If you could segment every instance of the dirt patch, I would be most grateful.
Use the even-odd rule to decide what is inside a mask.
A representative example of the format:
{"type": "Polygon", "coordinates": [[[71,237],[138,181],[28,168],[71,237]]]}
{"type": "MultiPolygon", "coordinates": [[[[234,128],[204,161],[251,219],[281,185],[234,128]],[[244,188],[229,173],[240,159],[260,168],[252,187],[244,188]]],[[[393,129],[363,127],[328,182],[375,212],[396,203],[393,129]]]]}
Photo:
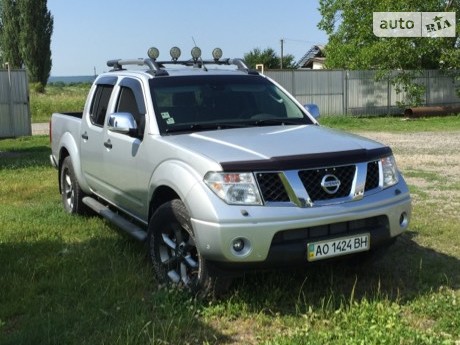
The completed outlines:
{"type": "Polygon", "coordinates": [[[460,131],[451,132],[431,132],[407,133],[361,132],[357,134],[382,142],[391,147],[395,155],[398,167],[404,175],[407,183],[417,189],[417,193],[412,193],[413,205],[430,203],[440,212],[445,212],[454,218],[460,219],[460,131]],[[427,193],[424,197],[421,193],[427,193]]]}
{"type": "Polygon", "coordinates": [[[33,123],[32,126],[32,134],[35,135],[48,135],[49,133],[49,123],[33,123]]]}
{"type": "MultiPolygon", "coordinates": [[[[403,171],[417,170],[429,172],[436,174],[445,179],[445,183],[460,183],[460,132],[439,132],[399,133],[400,134],[389,133],[361,132],[360,135],[379,141],[391,147],[396,157],[398,166],[403,171]]],[[[415,181],[418,186],[421,181],[418,177],[415,181]]]]}

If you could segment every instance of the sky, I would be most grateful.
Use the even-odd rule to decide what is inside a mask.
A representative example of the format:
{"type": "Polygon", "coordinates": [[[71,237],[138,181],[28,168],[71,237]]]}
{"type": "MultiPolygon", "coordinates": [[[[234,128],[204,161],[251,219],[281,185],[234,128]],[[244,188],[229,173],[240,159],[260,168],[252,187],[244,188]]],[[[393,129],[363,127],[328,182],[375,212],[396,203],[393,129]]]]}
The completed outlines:
{"type": "Polygon", "coordinates": [[[223,51],[223,58],[241,58],[255,48],[265,49],[271,47],[280,55],[281,51],[281,39],[284,39],[284,54],[292,54],[297,62],[313,44],[323,44],[327,42],[327,35],[316,27],[321,18],[318,9],[318,0],[292,0],[288,1],[260,0],[195,1],[175,0],[164,1],[150,0],[81,0],[77,1],[61,0],[48,0],[48,9],[54,17],[54,26],[51,45],[52,57],[52,65],[51,76],[78,76],[98,74],[107,71],[106,61],[112,59],[146,58],[148,48],[154,46],[160,50],[159,60],[170,60],[169,49],[177,45],[182,51],[182,58],[189,58],[195,41],[197,46],[201,48],[204,59],[210,59],[213,48],[220,47],[223,51]]]}

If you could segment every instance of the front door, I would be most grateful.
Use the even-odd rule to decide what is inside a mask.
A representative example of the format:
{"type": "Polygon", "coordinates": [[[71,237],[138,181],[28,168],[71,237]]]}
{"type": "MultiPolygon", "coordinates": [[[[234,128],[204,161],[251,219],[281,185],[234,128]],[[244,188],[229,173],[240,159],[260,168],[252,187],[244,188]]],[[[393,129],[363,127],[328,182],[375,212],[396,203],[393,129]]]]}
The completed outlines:
{"type": "Polygon", "coordinates": [[[132,114],[137,123],[138,131],[138,135],[133,137],[126,134],[116,133],[106,129],[104,133],[104,142],[105,148],[103,157],[105,174],[104,179],[107,189],[107,199],[123,209],[136,216],[141,217],[147,207],[146,203],[148,182],[142,176],[140,166],[144,162],[144,158],[149,152],[143,152],[143,136],[145,128],[145,117],[146,112],[144,95],[140,81],[127,77],[120,82],[115,107],[115,112],[124,112],[132,114]]]}

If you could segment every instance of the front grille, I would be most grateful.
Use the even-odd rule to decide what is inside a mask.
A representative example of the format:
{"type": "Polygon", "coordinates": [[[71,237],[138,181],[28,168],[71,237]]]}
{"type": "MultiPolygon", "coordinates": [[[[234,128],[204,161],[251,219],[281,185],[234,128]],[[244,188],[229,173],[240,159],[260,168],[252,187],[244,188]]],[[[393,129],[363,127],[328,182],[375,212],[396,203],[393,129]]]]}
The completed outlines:
{"type": "MultiPolygon", "coordinates": [[[[299,190],[303,187],[308,195],[309,201],[314,202],[330,202],[331,200],[352,197],[356,191],[352,190],[357,170],[357,165],[351,165],[304,170],[296,171],[299,178],[295,190],[299,190]],[[332,186],[327,186],[327,182],[333,182],[332,186]],[[338,181],[341,184],[337,187],[338,181]]],[[[264,202],[267,203],[291,202],[295,204],[299,204],[299,200],[291,200],[290,197],[281,178],[284,173],[280,171],[271,171],[267,172],[258,172],[255,174],[264,202]]],[[[364,192],[371,191],[379,187],[380,179],[380,174],[379,161],[378,160],[365,163],[366,175],[366,179],[364,192]]],[[[284,183],[289,183],[292,187],[295,182],[288,179],[286,174],[286,180],[284,183]]],[[[307,198],[300,195],[299,198],[307,198]]]]}
{"type": "Polygon", "coordinates": [[[278,173],[256,173],[257,179],[263,197],[266,202],[289,202],[290,200],[288,195],[280,178],[278,173]]]}
{"type": "Polygon", "coordinates": [[[350,195],[356,169],[356,165],[350,165],[348,166],[319,169],[315,169],[299,171],[299,176],[308,194],[313,202],[317,201],[334,199],[337,198],[346,197],[350,195]],[[325,191],[321,185],[322,180],[327,175],[333,175],[340,181],[340,185],[338,189],[335,193],[329,193],[325,191]]]}
{"type": "Polygon", "coordinates": [[[379,185],[379,166],[378,161],[372,161],[374,162],[369,162],[367,165],[367,175],[365,187],[365,191],[371,190],[378,187],[379,185]]]}

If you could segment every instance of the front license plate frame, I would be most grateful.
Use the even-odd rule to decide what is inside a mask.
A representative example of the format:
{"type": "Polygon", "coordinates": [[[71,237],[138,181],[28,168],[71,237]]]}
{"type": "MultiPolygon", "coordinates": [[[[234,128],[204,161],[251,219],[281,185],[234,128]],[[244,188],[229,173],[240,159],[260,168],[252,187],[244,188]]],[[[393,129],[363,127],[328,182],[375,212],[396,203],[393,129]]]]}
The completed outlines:
{"type": "Polygon", "coordinates": [[[364,234],[359,234],[319,241],[311,242],[307,243],[307,260],[311,262],[344,255],[367,251],[370,249],[370,233],[362,233],[364,234]]]}

